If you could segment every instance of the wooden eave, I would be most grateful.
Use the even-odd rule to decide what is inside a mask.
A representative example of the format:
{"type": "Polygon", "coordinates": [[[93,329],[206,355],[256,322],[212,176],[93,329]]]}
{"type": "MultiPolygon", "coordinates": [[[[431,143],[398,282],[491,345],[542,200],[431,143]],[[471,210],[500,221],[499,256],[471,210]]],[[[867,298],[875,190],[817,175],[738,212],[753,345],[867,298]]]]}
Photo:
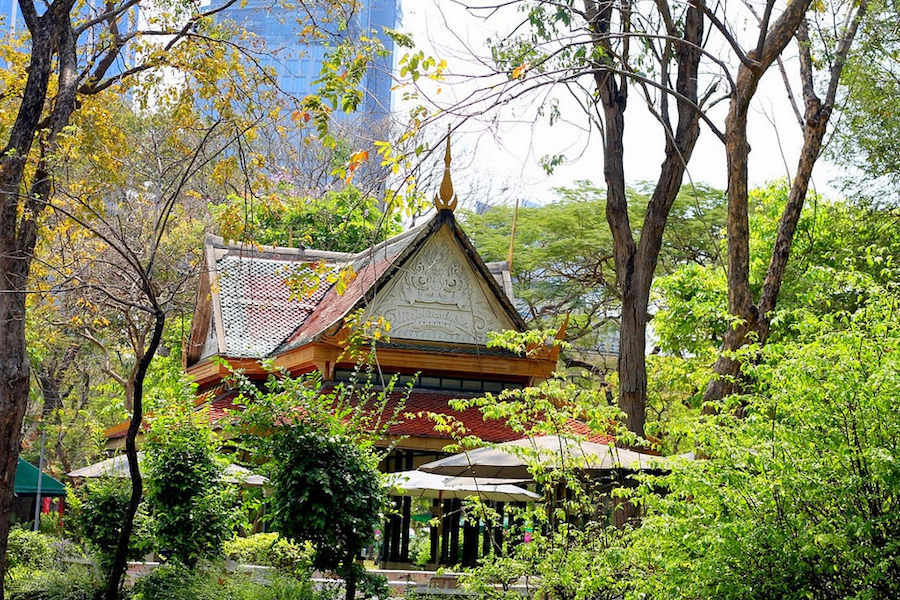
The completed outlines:
{"type": "MultiPolygon", "coordinates": [[[[379,367],[392,371],[434,373],[481,377],[495,377],[508,380],[526,380],[530,382],[549,378],[557,366],[555,358],[530,358],[445,351],[436,352],[411,348],[388,348],[377,349],[379,367]]],[[[275,357],[273,363],[295,375],[317,370],[327,379],[331,380],[335,366],[349,366],[365,361],[365,355],[356,358],[342,357],[343,349],[337,345],[325,343],[310,343],[275,357]]],[[[229,369],[242,371],[249,377],[266,377],[268,373],[258,359],[246,359],[226,358],[222,361],[210,359],[190,367],[185,371],[199,386],[203,387],[224,379],[229,375],[229,369]]]]}

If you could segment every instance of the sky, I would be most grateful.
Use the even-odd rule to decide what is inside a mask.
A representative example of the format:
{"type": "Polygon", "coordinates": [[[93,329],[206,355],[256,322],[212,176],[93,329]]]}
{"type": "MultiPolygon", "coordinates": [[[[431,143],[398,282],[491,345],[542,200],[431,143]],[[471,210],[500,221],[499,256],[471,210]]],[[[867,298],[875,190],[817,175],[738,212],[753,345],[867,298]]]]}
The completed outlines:
{"type": "MultiPolygon", "coordinates": [[[[476,194],[495,194],[507,201],[514,197],[543,204],[553,199],[552,189],[583,178],[602,185],[603,167],[600,135],[588,133],[583,109],[561,88],[552,93],[558,98],[562,120],[550,126],[544,118],[535,118],[539,97],[515,100],[497,111],[467,121],[454,133],[453,147],[463,164],[453,163],[466,174],[453,176],[458,189],[467,189],[461,178],[482,182],[471,186],[476,194]],[[540,156],[562,154],[568,159],[549,176],[539,167],[540,156]]],[[[487,69],[473,55],[485,60],[490,56],[487,39],[498,39],[522,18],[514,11],[502,10],[485,20],[454,0],[402,0],[399,30],[411,34],[418,49],[448,61],[446,81],[420,83],[427,97],[438,105],[448,106],[467,98],[480,83],[471,83],[472,76],[483,75],[487,69]]],[[[753,104],[749,127],[751,150],[749,170],[751,187],[793,173],[802,142],[801,131],[788,101],[781,75],[773,66],[765,76],[753,104]]],[[[664,141],[660,127],[643,105],[642,100],[632,93],[626,113],[625,166],[629,183],[656,179],[663,157],[664,141]]],[[[724,145],[704,126],[692,159],[685,183],[703,183],[724,189],[726,181],[724,145]]],[[[841,174],[835,166],[821,158],[814,173],[812,189],[836,197],[835,178],[841,174]]],[[[402,100],[402,90],[395,94],[394,109],[401,114],[412,105],[402,100]]],[[[721,125],[727,109],[727,100],[714,109],[711,117],[721,125]]],[[[789,52],[784,63],[789,73],[797,73],[797,58],[789,52]]],[[[398,49],[395,60],[403,56],[404,49],[398,49]]],[[[714,39],[709,46],[716,50],[714,39]]]]}

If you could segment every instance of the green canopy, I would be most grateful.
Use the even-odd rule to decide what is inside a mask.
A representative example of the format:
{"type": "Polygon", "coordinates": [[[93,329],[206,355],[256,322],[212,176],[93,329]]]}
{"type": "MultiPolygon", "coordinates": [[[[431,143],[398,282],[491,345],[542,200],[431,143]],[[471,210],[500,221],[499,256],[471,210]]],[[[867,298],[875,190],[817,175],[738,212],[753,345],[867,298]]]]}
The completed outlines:
{"type": "MultiPolygon", "coordinates": [[[[38,473],[38,469],[30,463],[19,457],[16,472],[14,488],[15,494],[19,496],[28,495],[34,495],[37,493],[38,473]]],[[[45,497],[66,496],[66,491],[64,485],[57,480],[42,472],[41,489],[41,496],[45,497]]]]}

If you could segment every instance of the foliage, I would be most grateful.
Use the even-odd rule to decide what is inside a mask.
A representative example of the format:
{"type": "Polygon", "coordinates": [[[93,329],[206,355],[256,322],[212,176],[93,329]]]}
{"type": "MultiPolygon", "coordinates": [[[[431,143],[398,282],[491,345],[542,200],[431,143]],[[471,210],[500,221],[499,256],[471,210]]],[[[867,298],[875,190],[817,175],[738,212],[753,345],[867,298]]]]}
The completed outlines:
{"type": "MultiPolygon", "coordinates": [[[[513,258],[513,282],[519,310],[537,327],[558,327],[563,314],[571,314],[566,338],[576,347],[572,351],[611,352],[620,305],[612,254],[613,240],[605,218],[606,200],[605,191],[586,181],[578,181],[573,187],[556,189],[556,202],[541,206],[519,208],[513,258]]],[[[658,270],[665,274],[690,265],[708,266],[718,263],[719,240],[724,213],[723,192],[703,186],[684,187],[675,201],[663,241],[658,270]]],[[[497,206],[479,214],[464,212],[460,216],[484,260],[505,260],[508,254],[513,216],[511,207],[497,206]]],[[[648,183],[629,189],[629,209],[635,221],[645,211],[651,189],[648,183]]]]}
{"type": "MultiPolygon", "coordinates": [[[[115,551],[131,490],[129,480],[111,477],[89,478],[69,495],[69,512],[71,516],[67,517],[67,527],[98,555],[102,562],[108,560],[115,551]]],[[[135,518],[135,532],[132,536],[129,557],[133,559],[138,559],[155,549],[154,522],[147,510],[147,502],[141,502],[135,518]]]]}
{"type": "Polygon", "coordinates": [[[95,600],[102,588],[103,583],[95,566],[88,564],[58,564],[51,568],[30,570],[17,567],[11,568],[7,576],[6,588],[7,596],[10,600],[95,600]]]}
{"type": "MultiPolygon", "coordinates": [[[[510,450],[526,463],[533,480],[545,494],[544,502],[529,504],[525,509],[506,506],[504,515],[478,500],[467,501],[467,513],[503,529],[502,543],[492,545],[490,554],[478,567],[466,571],[461,580],[465,590],[486,598],[505,599],[521,598],[521,591],[515,586],[526,585],[529,593],[542,598],[565,599],[612,599],[618,597],[614,583],[622,571],[622,545],[626,530],[616,528],[613,523],[626,521],[630,509],[617,499],[618,490],[632,484],[622,472],[601,483],[593,481],[582,472],[587,459],[577,452],[567,453],[564,461],[556,454],[523,446],[510,450]],[[530,541],[522,543],[525,531],[529,532],[530,541]]],[[[585,440],[585,432],[600,437],[614,436],[617,446],[638,445],[644,443],[623,427],[619,410],[600,389],[575,385],[558,374],[539,385],[522,389],[511,389],[477,398],[454,400],[450,404],[456,411],[478,406],[486,420],[503,420],[507,427],[524,436],[556,435],[576,442],[585,440]]],[[[436,430],[451,434],[458,444],[452,449],[463,450],[486,445],[483,441],[470,435],[460,424],[443,415],[432,415],[436,430]]]]}
{"type": "MultiPolygon", "coordinates": [[[[896,256],[900,256],[900,215],[896,208],[882,208],[862,203],[851,204],[812,196],[800,219],[777,308],[772,317],[770,340],[777,341],[795,338],[795,326],[810,314],[834,314],[844,311],[855,311],[866,298],[872,286],[883,286],[897,280],[899,272],[896,256]]],[[[648,382],[648,434],[660,438],[670,450],[675,450],[681,437],[677,416],[701,406],[703,390],[710,378],[708,366],[713,363],[727,329],[732,322],[727,315],[727,283],[725,274],[719,265],[686,264],[657,280],[655,288],[657,312],[652,323],[661,353],[648,358],[651,373],[648,382]]],[[[779,217],[784,208],[788,190],[786,181],[776,181],[750,192],[750,213],[751,287],[755,294],[762,286],[779,217]]]]}
{"type": "Polygon", "coordinates": [[[100,580],[97,569],[85,556],[81,549],[68,540],[19,528],[12,528],[9,537],[9,567],[5,577],[7,597],[13,600],[92,600],[100,587],[100,580]]]}
{"type": "Polygon", "coordinates": [[[630,593],[635,597],[672,598],[695,597],[751,598],[765,597],[796,598],[821,597],[886,598],[899,594],[900,557],[898,507],[900,500],[900,473],[896,440],[900,437],[900,425],[894,417],[900,392],[900,316],[896,288],[871,288],[857,309],[822,315],[811,313],[793,327],[794,338],[743,350],[747,374],[755,385],[739,399],[742,416],[724,412],[714,419],[694,420],[692,440],[706,458],[684,466],[663,479],[663,495],[643,487],[638,494],[648,511],[641,528],[633,532],[628,552],[631,569],[630,593]]]}
{"type": "Polygon", "coordinates": [[[312,548],[307,544],[301,544],[282,537],[277,533],[259,533],[244,537],[236,537],[225,542],[222,549],[225,557],[241,564],[245,564],[274,567],[287,572],[299,573],[310,571],[312,558],[312,548]]]}
{"type": "Polygon", "coordinates": [[[834,140],[829,149],[830,158],[850,170],[846,180],[846,192],[853,197],[867,197],[880,204],[896,204],[896,194],[900,187],[900,148],[897,141],[900,130],[900,117],[894,101],[900,91],[900,61],[900,30],[896,17],[899,6],[896,0],[880,0],[869,3],[869,18],[861,27],[859,45],[851,54],[842,76],[846,89],[840,126],[834,128],[834,140]]]}
{"type": "Polygon", "coordinates": [[[408,390],[395,389],[397,376],[385,381],[381,379],[366,355],[361,355],[350,381],[327,386],[323,384],[319,373],[291,377],[286,371],[277,368],[270,362],[264,364],[270,373],[264,383],[257,383],[238,371],[231,371],[230,382],[241,393],[233,402],[241,408],[229,430],[237,442],[246,450],[261,459],[269,459],[277,450],[281,435],[286,435],[294,425],[306,425],[337,436],[347,438],[373,456],[376,464],[381,455],[374,447],[374,443],[381,439],[403,411],[408,390]]]}
{"type": "Polygon", "coordinates": [[[150,476],[147,483],[147,505],[154,516],[159,549],[191,567],[201,558],[217,555],[224,540],[230,537],[236,516],[233,493],[222,480],[222,468],[216,460],[217,445],[206,414],[176,402],[165,412],[158,414],[153,420],[145,442],[146,462],[150,476]]]}
{"type": "Polygon", "coordinates": [[[329,596],[326,592],[316,591],[307,572],[304,577],[295,577],[276,572],[252,574],[238,572],[230,573],[215,564],[202,564],[192,570],[174,562],[161,565],[136,581],[132,597],[136,600],[328,600],[329,596]]]}
{"type": "Polygon", "coordinates": [[[10,568],[23,567],[30,569],[45,569],[54,565],[55,553],[52,543],[52,538],[44,534],[20,528],[12,528],[9,535],[8,550],[9,559],[8,564],[10,568]]]}
{"type": "Polygon", "coordinates": [[[311,542],[315,548],[313,563],[316,567],[335,571],[348,580],[361,578],[366,573],[354,562],[362,549],[374,540],[374,533],[382,519],[386,496],[375,462],[347,437],[333,435],[314,426],[299,424],[280,434],[274,457],[275,469],[272,479],[275,489],[272,504],[274,527],[285,536],[311,542]]]}
{"type": "Polygon", "coordinates": [[[315,549],[313,564],[318,568],[334,570],[347,581],[346,595],[350,599],[358,582],[363,595],[379,595],[385,591],[383,578],[369,576],[355,561],[363,547],[373,539],[385,505],[386,490],[377,466],[387,451],[374,446],[402,412],[408,392],[395,391],[396,377],[386,381],[381,380],[365,356],[361,356],[351,381],[324,388],[319,373],[293,377],[269,364],[270,376],[260,385],[239,372],[232,372],[232,384],[242,392],[234,402],[243,407],[231,429],[234,439],[256,457],[271,461],[271,480],[275,488],[272,516],[274,528],[287,538],[311,542],[315,549]]]}
{"type": "Polygon", "coordinates": [[[301,246],[330,251],[358,252],[400,231],[399,215],[395,213],[383,213],[377,199],[348,184],[343,189],[327,191],[321,198],[297,197],[277,192],[254,203],[232,196],[227,203],[211,207],[221,234],[227,239],[250,241],[260,244],[294,247],[301,246]]]}

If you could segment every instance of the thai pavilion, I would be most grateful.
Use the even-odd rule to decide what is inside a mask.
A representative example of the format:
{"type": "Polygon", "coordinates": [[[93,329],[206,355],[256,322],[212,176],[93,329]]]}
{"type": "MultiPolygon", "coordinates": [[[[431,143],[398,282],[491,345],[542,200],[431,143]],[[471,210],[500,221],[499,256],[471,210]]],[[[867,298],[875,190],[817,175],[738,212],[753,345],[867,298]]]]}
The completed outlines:
{"type": "MultiPolygon", "coordinates": [[[[186,372],[196,381],[200,398],[207,404],[213,419],[222,418],[237,394],[226,381],[230,368],[242,369],[247,377],[264,379],[268,373],[260,362],[267,359],[294,375],[318,371],[326,383],[348,381],[356,364],[346,354],[350,316],[361,311],[364,319],[382,317],[390,323],[390,338],[376,345],[377,362],[385,377],[397,374],[401,385],[413,384],[400,420],[391,426],[383,443],[394,448],[382,467],[389,472],[407,470],[447,455],[443,448],[451,441],[447,435],[435,431],[433,421],[408,415],[427,412],[450,415],[486,442],[503,442],[521,437],[498,421],[485,421],[478,410],[457,411],[449,409],[448,400],[534,384],[549,377],[556,367],[556,351],[551,349],[534,359],[487,347],[488,331],[524,330],[525,324],[515,308],[508,262],[484,262],[454,217],[456,200],[449,180],[449,145],[444,176],[433,217],[416,227],[358,253],[326,252],[308,248],[263,247],[230,243],[211,235],[205,240],[205,270],[199,284],[192,330],[183,352],[186,372]],[[355,275],[342,291],[324,275],[308,296],[298,300],[287,282],[292,276],[307,275],[314,263],[318,273],[351,269],[355,275]]],[[[384,532],[388,564],[409,564],[410,498],[397,498],[399,515],[391,519],[384,532]]],[[[450,539],[440,545],[454,555],[459,543],[459,527],[445,527],[450,539]]],[[[126,424],[107,432],[112,446],[125,435],[126,424]]],[[[463,530],[463,545],[478,544],[478,532],[463,530]]],[[[444,514],[458,510],[459,500],[446,501],[444,514]]]]}

